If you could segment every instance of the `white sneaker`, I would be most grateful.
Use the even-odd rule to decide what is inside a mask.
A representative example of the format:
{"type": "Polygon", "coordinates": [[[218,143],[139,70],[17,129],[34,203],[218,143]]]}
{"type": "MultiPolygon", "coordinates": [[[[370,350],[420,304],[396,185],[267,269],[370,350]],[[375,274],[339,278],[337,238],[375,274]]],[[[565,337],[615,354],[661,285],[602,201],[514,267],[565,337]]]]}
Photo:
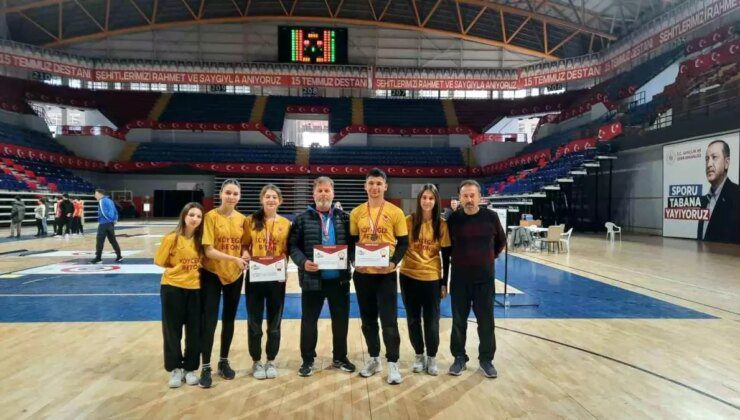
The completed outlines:
{"type": "Polygon", "coordinates": [[[388,384],[399,384],[402,382],[402,378],[397,362],[388,362],[388,376],[387,380],[388,384]]]}
{"type": "Polygon", "coordinates": [[[438,369],[437,362],[435,357],[428,357],[427,359],[426,368],[426,373],[432,376],[437,376],[438,374],[438,369]]]}
{"type": "Polygon", "coordinates": [[[277,377],[278,373],[276,366],[274,362],[275,361],[268,361],[265,366],[265,372],[266,378],[271,379],[273,379],[277,377]]]}
{"type": "Polygon", "coordinates": [[[366,362],[363,368],[360,372],[360,376],[365,377],[370,377],[377,373],[382,372],[382,367],[380,359],[377,357],[370,357],[366,362]]]}
{"type": "Polygon", "coordinates": [[[169,382],[169,387],[172,388],[177,388],[181,386],[183,382],[183,370],[179,368],[175,368],[171,373],[171,376],[169,382]]]}
{"type": "Polygon", "coordinates": [[[188,385],[195,386],[193,385],[198,385],[199,381],[199,379],[195,372],[196,371],[186,371],[185,374],[185,381],[188,385]]]}
{"type": "Polygon", "coordinates": [[[426,359],[424,355],[425,354],[418,354],[416,355],[415,356],[415,360],[412,367],[412,372],[416,373],[423,372],[426,368],[426,359]]]}
{"type": "Polygon", "coordinates": [[[255,362],[254,362],[252,370],[253,377],[259,380],[266,379],[266,373],[265,366],[259,361],[255,362]]]}

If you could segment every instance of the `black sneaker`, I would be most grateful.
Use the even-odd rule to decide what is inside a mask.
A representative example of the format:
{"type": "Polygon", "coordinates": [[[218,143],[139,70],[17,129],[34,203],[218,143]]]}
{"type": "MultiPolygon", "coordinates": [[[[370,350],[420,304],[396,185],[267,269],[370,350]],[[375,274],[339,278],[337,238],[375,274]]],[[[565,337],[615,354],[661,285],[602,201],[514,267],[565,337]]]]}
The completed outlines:
{"type": "Polygon", "coordinates": [[[235,378],[235,372],[230,366],[228,360],[224,361],[219,361],[218,366],[218,375],[227,380],[231,380],[235,378]]]}
{"type": "Polygon", "coordinates": [[[122,256],[118,256],[115,260],[115,262],[119,263],[123,261],[124,258],[122,256]]]}
{"type": "Polygon", "coordinates": [[[102,264],[102,259],[98,258],[96,258],[90,261],[89,260],[89,264],[102,264]]]}
{"type": "Polygon", "coordinates": [[[488,378],[496,378],[497,376],[497,372],[491,361],[481,361],[480,363],[480,367],[482,371],[484,376],[488,378]]]}
{"type": "Polygon", "coordinates": [[[211,368],[209,367],[204,367],[201,371],[201,373],[199,381],[199,386],[202,388],[210,388],[212,384],[211,372],[211,368]]]}
{"type": "Polygon", "coordinates": [[[461,356],[457,356],[459,357],[455,357],[454,363],[450,366],[448,373],[451,375],[456,376],[460,376],[462,372],[462,371],[466,370],[466,358],[461,356]]]}
{"type": "Polygon", "coordinates": [[[307,377],[313,375],[314,371],[314,365],[313,361],[303,361],[302,365],[301,366],[298,371],[300,377],[307,377]]]}
{"type": "Polygon", "coordinates": [[[333,361],[333,367],[342,370],[342,371],[351,373],[355,371],[356,370],[356,366],[349,361],[347,357],[344,357],[344,358],[336,360],[333,361]]]}

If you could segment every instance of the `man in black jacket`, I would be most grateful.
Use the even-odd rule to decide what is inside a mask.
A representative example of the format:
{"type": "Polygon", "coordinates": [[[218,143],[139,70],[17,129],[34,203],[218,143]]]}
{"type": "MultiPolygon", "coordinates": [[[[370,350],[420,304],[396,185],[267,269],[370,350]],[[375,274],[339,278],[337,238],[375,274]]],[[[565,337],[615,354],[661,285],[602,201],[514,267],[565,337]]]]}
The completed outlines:
{"type": "Polygon", "coordinates": [[[333,341],[333,367],[348,372],[354,372],[355,366],[347,359],[347,340],[349,317],[349,282],[351,276],[349,266],[343,270],[319,270],[318,266],[313,260],[314,245],[348,245],[347,258],[353,255],[353,246],[349,233],[349,215],[331,204],[335,195],[333,182],[330,178],[322,176],[315,180],[313,186],[313,194],[315,205],[311,205],[293,221],[288,241],[291,260],[298,266],[299,283],[302,289],[301,303],[302,307],[300,346],[303,362],[299,370],[299,376],[312,376],[314,369],[315,352],[318,336],[317,324],[324,301],[328,300],[331,317],[333,341]]]}
{"type": "Polygon", "coordinates": [[[61,212],[61,216],[60,220],[57,225],[57,235],[60,239],[63,233],[65,238],[69,236],[72,218],[74,211],[74,204],[70,201],[68,192],[62,195],[62,200],[59,204],[61,212]]]}
{"type": "Polygon", "coordinates": [[[740,243],[740,188],[728,178],[730,165],[730,149],[728,144],[722,140],[715,140],[708,145],[705,156],[705,170],[707,179],[710,184],[710,192],[700,200],[702,207],[710,210],[710,220],[698,222],[697,239],[707,241],[740,243]]]}

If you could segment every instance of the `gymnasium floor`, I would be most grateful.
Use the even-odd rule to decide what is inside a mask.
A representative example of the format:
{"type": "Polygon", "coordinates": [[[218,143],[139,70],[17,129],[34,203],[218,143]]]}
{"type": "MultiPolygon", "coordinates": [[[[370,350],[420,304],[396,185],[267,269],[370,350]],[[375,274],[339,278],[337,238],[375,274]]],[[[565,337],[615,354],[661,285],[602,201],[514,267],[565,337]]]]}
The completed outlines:
{"type": "MultiPolygon", "coordinates": [[[[126,257],[122,264],[112,264],[112,254],[104,266],[85,265],[94,246],[94,225],[88,225],[85,237],[0,240],[0,368],[5,376],[0,398],[1,418],[146,418],[195,417],[228,418],[448,418],[453,414],[466,418],[737,418],[740,414],[740,264],[740,246],[705,245],[690,241],[626,235],[621,243],[610,244],[601,236],[573,236],[570,255],[512,251],[508,258],[508,283],[512,306],[496,306],[498,380],[484,379],[474,359],[460,378],[443,375],[436,377],[409,373],[413,356],[404,319],[400,319],[403,385],[387,386],[383,375],[365,379],[331,369],[330,320],[321,320],[317,365],[322,369],[310,378],[298,378],[299,356],[300,292],[295,273],[290,273],[278,366],[281,374],[276,380],[256,381],[246,374],[251,365],[246,348],[246,316],[242,300],[230,357],[238,378],[228,382],[214,376],[214,388],[207,390],[191,387],[169,390],[162,360],[158,270],[150,260],[162,235],[172,229],[174,222],[158,221],[149,223],[122,223],[117,232],[126,257]]],[[[359,366],[366,355],[353,294],[349,341],[350,358],[359,366]]],[[[444,372],[449,366],[450,311],[448,298],[442,304],[440,367],[444,372]]],[[[468,353],[475,359],[478,344],[473,318],[468,328],[468,353]]],[[[497,278],[504,280],[504,257],[497,261],[497,278]]],[[[399,294],[399,317],[406,317],[399,294]]],[[[497,291],[503,293],[503,283],[497,281],[497,291]]]]}

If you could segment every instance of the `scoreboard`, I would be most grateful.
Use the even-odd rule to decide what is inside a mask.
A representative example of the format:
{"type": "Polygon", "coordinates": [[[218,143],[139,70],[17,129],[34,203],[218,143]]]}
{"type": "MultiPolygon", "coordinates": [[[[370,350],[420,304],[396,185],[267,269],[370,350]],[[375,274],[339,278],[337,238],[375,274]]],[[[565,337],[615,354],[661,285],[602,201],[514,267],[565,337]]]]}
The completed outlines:
{"type": "Polygon", "coordinates": [[[286,27],[280,25],[278,32],[279,61],[293,63],[332,64],[347,64],[347,28],[286,27]]]}

